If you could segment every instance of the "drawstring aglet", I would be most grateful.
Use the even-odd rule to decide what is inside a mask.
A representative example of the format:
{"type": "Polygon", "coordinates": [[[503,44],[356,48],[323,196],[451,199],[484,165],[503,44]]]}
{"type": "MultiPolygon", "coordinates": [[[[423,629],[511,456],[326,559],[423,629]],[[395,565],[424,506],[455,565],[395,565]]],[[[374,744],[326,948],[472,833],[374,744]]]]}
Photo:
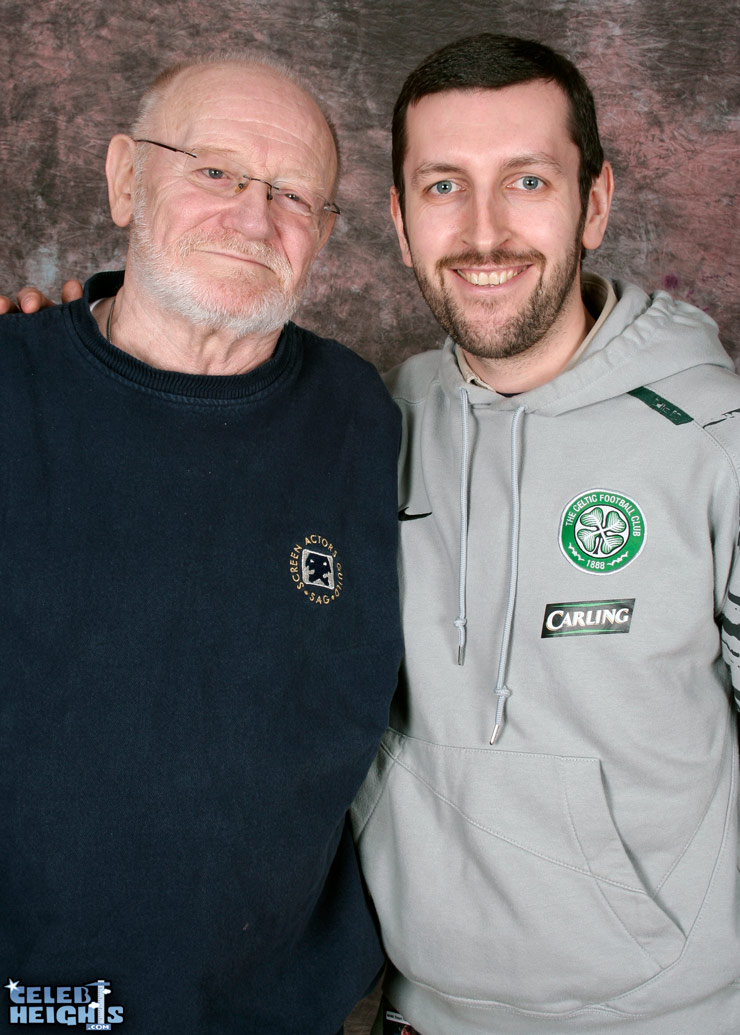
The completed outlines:
{"type": "Polygon", "coordinates": [[[494,729],[491,736],[490,745],[494,745],[497,740],[505,722],[505,713],[506,701],[511,695],[511,691],[507,686],[503,685],[496,688],[495,692],[498,698],[494,729]]]}
{"type": "Polygon", "coordinates": [[[466,631],[467,619],[463,617],[458,617],[453,623],[458,631],[458,643],[457,662],[458,666],[463,666],[465,658],[466,636],[466,631]]]}

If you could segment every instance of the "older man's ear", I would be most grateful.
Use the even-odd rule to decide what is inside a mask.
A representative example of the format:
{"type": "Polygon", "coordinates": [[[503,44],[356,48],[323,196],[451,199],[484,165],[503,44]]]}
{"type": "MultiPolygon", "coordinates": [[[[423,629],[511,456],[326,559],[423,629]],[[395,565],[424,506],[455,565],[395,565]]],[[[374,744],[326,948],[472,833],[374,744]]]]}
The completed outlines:
{"type": "Polygon", "coordinates": [[[114,222],[120,227],[126,227],[130,222],[133,214],[134,168],[136,144],[132,138],[125,134],[115,134],[109,144],[106,161],[106,173],[108,184],[108,194],[111,213],[114,222]]]}
{"type": "MultiPolygon", "coordinates": [[[[27,285],[20,289],[13,300],[12,296],[0,295],[0,315],[21,312],[27,314],[33,313],[56,304],[53,300],[44,295],[40,289],[32,285],[27,285]]],[[[83,287],[79,280],[71,279],[63,284],[61,294],[61,303],[67,303],[82,297],[83,287]]]]}

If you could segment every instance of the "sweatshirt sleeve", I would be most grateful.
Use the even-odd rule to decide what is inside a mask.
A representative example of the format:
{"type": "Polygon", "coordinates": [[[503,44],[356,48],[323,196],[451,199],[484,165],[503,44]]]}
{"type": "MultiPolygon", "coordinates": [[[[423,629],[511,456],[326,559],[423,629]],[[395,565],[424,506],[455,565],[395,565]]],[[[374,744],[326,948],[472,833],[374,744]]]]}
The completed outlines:
{"type": "Polygon", "coordinates": [[[721,628],[722,653],[729,670],[734,693],[735,705],[740,711],[740,556],[736,548],[734,563],[724,607],[720,618],[721,628]]]}

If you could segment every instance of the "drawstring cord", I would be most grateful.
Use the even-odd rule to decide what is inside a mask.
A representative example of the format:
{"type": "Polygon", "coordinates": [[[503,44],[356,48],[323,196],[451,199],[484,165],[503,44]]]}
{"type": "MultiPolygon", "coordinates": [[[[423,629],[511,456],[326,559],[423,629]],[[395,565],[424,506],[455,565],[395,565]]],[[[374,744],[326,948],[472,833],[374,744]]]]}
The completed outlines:
{"type": "MultiPolygon", "coordinates": [[[[491,746],[496,743],[505,722],[505,706],[512,693],[505,683],[517,590],[520,517],[519,468],[520,460],[519,437],[519,426],[526,409],[522,406],[515,410],[511,426],[511,525],[509,590],[495,690],[497,704],[494,728],[490,740],[491,746]]],[[[458,590],[458,615],[454,622],[458,635],[457,665],[464,666],[467,632],[466,593],[468,538],[469,433],[469,396],[466,388],[460,387],[459,392],[461,407],[461,449],[459,510],[460,516],[458,590]]]]}
{"type": "Polygon", "coordinates": [[[495,722],[490,741],[491,746],[496,743],[505,721],[505,712],[506,702],[511,695],[511,690],[506,686],[504,681],[508,660],[509,646],[514,614],[517,587],[520,516],[519,471],[518,427],[526,408],[522,405],[515,412],[511,428],[511,537],[509,593],[495,692],[498,698],[495,722]]]}
{"type": "Polygon", "coordinates": [[[465,388],[461,387],[459,391],[461,404],[461,434],[462,440],[460,478],[460,547],[458,589],[459,603],[459,612],[454,624],[458,631],[458,652],[457,663],[459,667],[464,665],[467,632],[466,601],[467,552],[468,534],[468,413],[469,397],[465,388]]]}

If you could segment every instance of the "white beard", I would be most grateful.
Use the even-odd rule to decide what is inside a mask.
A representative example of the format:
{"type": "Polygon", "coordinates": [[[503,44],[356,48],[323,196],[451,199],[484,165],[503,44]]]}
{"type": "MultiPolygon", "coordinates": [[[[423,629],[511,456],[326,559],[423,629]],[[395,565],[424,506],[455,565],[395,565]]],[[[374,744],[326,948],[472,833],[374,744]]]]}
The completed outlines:
{"type": "Polygon", "coordinates": [[[300,303],[305,283],[296,289],[289,285],[292,271],[288,262],[264,242],[246,240],[239,232],[225,230],[217,232],[194,231],[177,240],[174,259],[164,248],[153,241],[145,210],[143,191],[136,190],[129,262],[135,267],[141,282],[159,305],[192,323],[206,325],[213,330],[228,330],[237,337],[268,333],[280,329],[291,317],[300,303]],[[214,245],[254,258],[275,272],[277,283],[271,288],[254,285],[255,278],[264,276],[248,264],[233,264],[238,268],[215,283],[208,283],[202,275],[184,267],[186,257],[200,247],[214,245]]]}

